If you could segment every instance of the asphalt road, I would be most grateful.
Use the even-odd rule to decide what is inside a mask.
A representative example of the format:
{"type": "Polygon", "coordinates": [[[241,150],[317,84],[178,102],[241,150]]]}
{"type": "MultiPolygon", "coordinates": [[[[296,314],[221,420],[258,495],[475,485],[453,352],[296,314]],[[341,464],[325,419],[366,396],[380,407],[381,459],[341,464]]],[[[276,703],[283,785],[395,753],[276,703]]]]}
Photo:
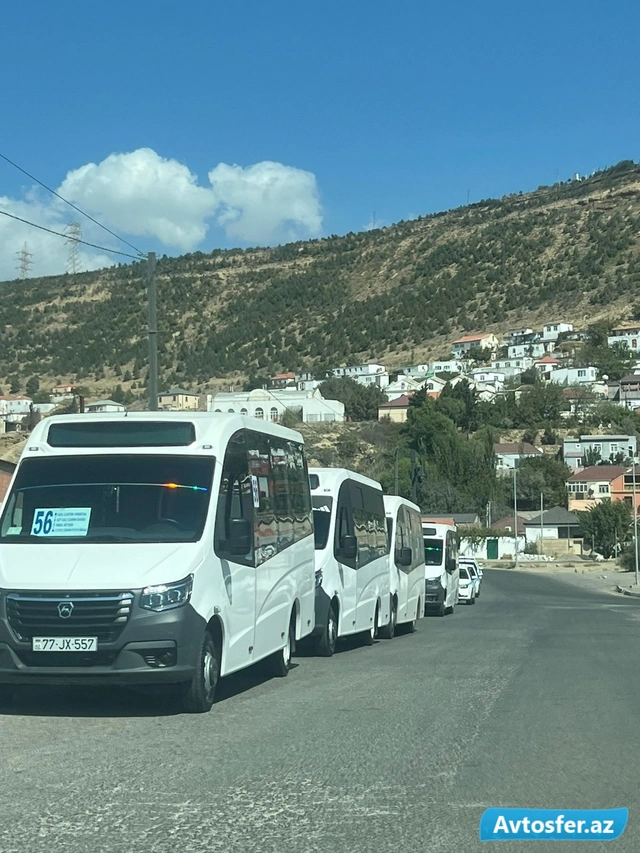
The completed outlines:
{"type": "MultiPolygon", "coordinates": [[[[384,853],[401,850],[457,852],[487,849],[478,839],[479,816],[487,806],[570,808],[630,807],[630,823],[620,841],[573,843],[569,849],[640,851],[638,729],[640,725],[639,649],[640,601],[584,590],[549,577],[486,571],[481,597],[475,606],[460,606],[452,617],[423,619],[417,633],[363,648],[352,643],[332,659],[300,657],[287,679],[265,680],[254,672],[223,681],[220,700],[208,716],[162,715],[153,700],[124,693],[36,690],[23,694],[13,709],[0,715],[0,850],[4,853],[207,851],[279,853],[384,853]]],[[[499,853],[523,848],[518,842],[500,842],[499,853]]],[[[534,850],[556,849],[553,842],[537,840],[534,850]]]]}

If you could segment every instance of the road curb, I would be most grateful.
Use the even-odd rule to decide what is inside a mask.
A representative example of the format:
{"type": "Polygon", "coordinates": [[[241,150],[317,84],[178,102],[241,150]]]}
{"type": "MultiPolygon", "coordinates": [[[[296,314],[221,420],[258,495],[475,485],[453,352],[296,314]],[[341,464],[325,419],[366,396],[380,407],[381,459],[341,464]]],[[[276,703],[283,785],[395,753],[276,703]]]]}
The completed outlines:
{"type": "Polygon", "coordinates": [[[616,585],[617,592],[631,597],[640,598],[640,592],[634,592],[630,590],[625,589],[618,585],[616,585]]]}

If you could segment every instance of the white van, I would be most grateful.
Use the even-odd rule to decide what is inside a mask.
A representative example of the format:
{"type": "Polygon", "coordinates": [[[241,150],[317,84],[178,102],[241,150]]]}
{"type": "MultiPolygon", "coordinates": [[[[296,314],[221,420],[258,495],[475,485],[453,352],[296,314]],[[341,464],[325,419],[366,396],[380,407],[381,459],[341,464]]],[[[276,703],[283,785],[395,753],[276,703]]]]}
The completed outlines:
{"type": "Polygon", "coordinates": [[[459,575],[457,556],[458,552],[456,529],[453,525],[423,521],[422,526],[425,560],[425,613],[433,613],[439,616],[453,613],[458,597],[459,575]]]}
{"type": "Polygon", "coordinates": [[[314,521],[316,560],[315,583],[315,621],[314,634],[316,653],[328,657],[334,653],[337,638],[362,632],[367,643],[372,645],[380,628],[387,625],[391,616],[387,534],[382,489],[376,481],[345,469],[309,468],[314,521]]]}
{"type": "Polygon", "coordinates": [[[384,500],[390,553],[389,558],[390,578],[391,618],[388,625],[380,629],[380,636],[389,639],[393,638],[396,628],[416,631],[417,621],[424,616],[425,584],[424,550],[421,527],[421,517],[419,507],[402,497],[385,495],[384,500]]]}
{"type": "Polygon", "coordinates": [[[213,704],[218,678],[265,659],[274,675],[286,676],[295,642],[311,633],[314,617],[314,551],[310,490],[301,434],[277,425],[233,414],[129,413],[108,415],[53,416],[38,424],[29,438],[6,497],[0,524],[0,685],[43,684],[163,686],[181,697],[185,711],[204,712],[213,704]]]}

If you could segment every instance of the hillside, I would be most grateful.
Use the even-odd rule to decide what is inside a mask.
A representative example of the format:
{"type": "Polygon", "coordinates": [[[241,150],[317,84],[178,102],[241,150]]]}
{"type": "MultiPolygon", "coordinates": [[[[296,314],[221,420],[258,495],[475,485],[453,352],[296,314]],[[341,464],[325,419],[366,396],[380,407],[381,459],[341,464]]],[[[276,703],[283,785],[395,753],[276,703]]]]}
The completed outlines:
{"type": "MultiPolygon", "coordinates": [[[[268,371],[310,369],[367,359],[383,360],[392,367],[446,353],[453,338],[466,331],[503,331],[510,327],[561,319],[580,325],[599,317],[621,319],[630,316],[640,283],[640,165],[628,160],[582,181],[567,182],[408,221],[378,230],[264,249],[218,251],[159,259],[157,271],[161,383],[203,388],[215,380],[268,371]]],[[[142,264],[134,263],[96,272],[2,283],[0,289],[0,383],[12,375],[63,378],[89,384],[124,376],[142,387],[146,354],[146,310],[142,264]]]]}

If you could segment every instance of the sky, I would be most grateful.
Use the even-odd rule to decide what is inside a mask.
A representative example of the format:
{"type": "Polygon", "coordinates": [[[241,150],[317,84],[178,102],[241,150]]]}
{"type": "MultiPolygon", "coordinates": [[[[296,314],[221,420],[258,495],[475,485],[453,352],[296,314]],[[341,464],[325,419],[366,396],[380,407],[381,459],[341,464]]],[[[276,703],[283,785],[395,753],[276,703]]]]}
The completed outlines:
{"type": "MultiPolygon", "coordinates": [[[[315,0],[179,0],[25,0],[3,4],[2,94],[0,120],[0,152],[121,235],[138,251],[174,255],[197,250],[265,245],[362,230],[561,180],[631,159],[640,161],[640,3],[634,0],[537,0],[536,4],[501,0],[315,0]]],[[[0,159],[0,210],[58,231],[77,218],[86,241],[137,255],[0,159]]],[[[69,248],[65,241],[0,215],[0,279],[16,278],[17,253],[27,241],[34,275],[64,273],[69,248]]],[[[83,246],[79,260],[85,270],[128,259],[83,246]]]]}

